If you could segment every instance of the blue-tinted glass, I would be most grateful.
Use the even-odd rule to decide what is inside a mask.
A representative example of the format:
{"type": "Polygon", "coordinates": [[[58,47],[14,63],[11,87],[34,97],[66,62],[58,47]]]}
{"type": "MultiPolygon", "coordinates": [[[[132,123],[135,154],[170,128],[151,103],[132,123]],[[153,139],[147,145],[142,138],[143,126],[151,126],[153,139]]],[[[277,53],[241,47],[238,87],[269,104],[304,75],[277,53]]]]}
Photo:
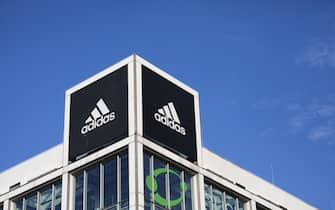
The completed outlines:
{"type": "Polygon", "coordinates": [[[75,210],[82,210],[83,208],[83,173],[79,174],[76,178],[75,197],[75,210]]]}
{"type": "Polygon", "coordinates": [[[182,209],[183,201],[183,193],[181,188],[181,184],[183,181],[182,179],[180,170],[170,167],[169,171],[169,175],[170,199],[170,205],[172,210],[180,210],[182,209]]]}
{"type": "Polygon", "coordinates": [[[128,209],[129,191],[129,181],[128,164],[128,155],[126,154],[124,154],[120,156],[121,160],[121,209],[123,210],[128,209]]]}
{"type": "Polygon", "coordinates": [[[37,193],[36,193],[29,195],[26,199],[26,210],[36,210],[37,208],[37,193]]]}
{"type": "Polygon", "coordinates": [[[114,205],[117,203],[117,164],[116,159],[112,159],[114,160],[109,160],[108,162],[104,163],[104,206],[107,207],[114,205]]]}
{"type": "Polygon", "coordinates": [[[205,185],[205,204],[206,210],[211,210],[211,197],[210,186],[206,184],[205,185]]]}
{"type": "Polygon", "coordinates": [[[234,197],[228,194],[226,194],[226,209],[229,210],[236,210],[236,201],[234,197]]]}
{"type": "Polygon", "coordinates": [[[239,201],[239,210],[244,210],[244,203],[240,198],[239,201]]]}
{"type": "Polygon", "coordinates": [[[100,207],[100,167],[98,166],[95,167],[87,171],[87,210],[95,210],[100,207]]]}
{"type": "Polygon", "coordinates": [[[62,184],[63,183],[59,182],[54,185],[55,189],[55,199],[54,203],[55,207],[55,210],[61,210],[61,204],[62,188],[62,184]]]}
{"type": "Polygon", "coordinates": [[[15,202],[16,210],[22,210],[23,208],[23,199],[22,198],[16,201],[15,202]]]}
{"type": "Polygon", "coordinates": [[[223,203],[224,205],[223,198],[223,192],[220,191],[220,190],[213,188],[213,204],[214,210],[223,210],[223,203]]]}
{"type": "Polygon", "coordinates": [[[3,210],[3,206],[4,205],[0,204],[0,210],[3,210]]]}
{"type": "Polygon", "coordinates": [[[52,187],[51,185],[46,188],[40,191],[40,203],[39,210],[51,210],[52,200],[52,187]]]}
{"type": "Polygon", "coordinates": [[[148,186],[147,187],[147,182],[150,182],[152,178],[151,176],[150,169],[150,155],[146,153],[144,153],[144,197],[146,205],[145,209],[150,209],[150,204],[152,201],[152,193],[148,186]],[[148,179],[150,180],[147,180],[148,179]]]}
{"type": "Polygon", "coordinates": [[[187,191],[185,193],[185,210],[192,210],[192,203],[191,186],[191,177],[185,173],[184,177],[186,186],[187,186],[187,191]]]}
{"type": "MultiPolygon", "coordinates": [[[[155,179],[157,183],[157,191],[154,193],[158,193],[161,197],[165,199],[167,198],[166,181],[166,173],[162,173],[155,177],[155,179]]],[[[154,162],[154,170],[165,168],[166,168],[165,163],[164,163],[158,159],[155,159],[154,162]]],[[[167,204],[161,203],[157,203],[157,201],[155,201],[155,202],[157,206],[160,205],[164,207],[167,207],[167,204]]]]}

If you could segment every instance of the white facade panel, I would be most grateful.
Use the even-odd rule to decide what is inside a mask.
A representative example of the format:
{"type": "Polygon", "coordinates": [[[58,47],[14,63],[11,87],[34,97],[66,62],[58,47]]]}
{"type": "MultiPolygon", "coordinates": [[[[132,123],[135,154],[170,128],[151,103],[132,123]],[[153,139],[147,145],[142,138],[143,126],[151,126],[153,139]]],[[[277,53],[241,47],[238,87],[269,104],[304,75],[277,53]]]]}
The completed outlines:
{"type": "Polygon", "coordinates": [[[214,153],[203,147],[203,168],[207,170],[212,171],[221,176],[233,182],[233,183],[237,183],[245,187],[247,191],[249,191],[275,203],[288,209],[297,210],[315,210],[315,208],[297,198],[281,189],[253,174],[226,160],[214,153]]]}
{"type": "Polygon", "coordinates": [[[62,167],[63,149],[63,143],[58,145],[50,149],[19,164],[5,171],[0,174],[0,195],[1,195],[9,191],[9,187],[14,185],[20,183],[21,186],[43,175],[62,167]]]}

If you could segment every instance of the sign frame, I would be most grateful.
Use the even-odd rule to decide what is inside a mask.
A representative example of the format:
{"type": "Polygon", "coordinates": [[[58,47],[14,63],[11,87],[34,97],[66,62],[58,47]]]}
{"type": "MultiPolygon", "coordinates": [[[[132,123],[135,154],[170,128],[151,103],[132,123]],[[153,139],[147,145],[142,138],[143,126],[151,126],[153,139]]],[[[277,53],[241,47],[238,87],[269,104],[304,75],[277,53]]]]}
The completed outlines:
{"type": "MultiPolygon", "coordinates": [[[[135,54],[128,57],[109,67],[94,75],[72,87],[65,91],[65,101],[64,124],[63,148],[63,166],[68,166],[71,162],[69,159],[70,123],[70,116],[71,98],[71,94],[86,87],[100,79],[116,71],[125,66],[127,66],[128,84],[128,137],[134,135],[135,131],[135,115],[134,86],[134,58],[135,54]]],[[[125,138],[118,141],[123,141],[129,139],[125,138]]]]}

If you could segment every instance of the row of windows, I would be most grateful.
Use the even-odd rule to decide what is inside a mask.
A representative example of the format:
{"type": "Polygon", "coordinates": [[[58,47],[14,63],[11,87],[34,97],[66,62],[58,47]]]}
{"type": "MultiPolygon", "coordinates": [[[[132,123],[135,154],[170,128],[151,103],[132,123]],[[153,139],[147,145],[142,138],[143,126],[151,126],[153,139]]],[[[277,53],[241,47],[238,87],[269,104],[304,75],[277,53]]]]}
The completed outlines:
{"type": "Polygon", "coordinates": [[[205,200],[206,210],[244,210],[245,208],[246,202],[242,199],[239,197],[233,195],[228,192],[221,190],[210,184],[206,183],[205,184],[205,200]]]}
{"type": "Polygon", "coordinates": [[[125,210],[129,209],[128,201],[129,193],[128,160],[128,156],[126,152],[124,152],[111,159],[106,160],[89,168],[83,170],[75,175],[75,210],[93,210],[105,208],[111,210],[125,210]]]}
{"type": "Polygon", "coordinates": [[[189,174],[184,171],[177,168],[162,160],[161,160],[150,154],[145,152],[144,155],[144,182],[145,204],[145,210],[161,210],[165,209],[174,210],[192,210],[191,186],[190,182],[191,178],[190,174],[189,174]]]}
{"type": "Polygon", "coordinates": [[[15,210],[60,210],[61,208],[61,194],[62,186],[61,181],[59,181],[55,183],[47,186],[37,191],[31,193],[16,200],[15,203],[15,210]]]}
{"type": "MultiPolygon", "coordinates": [[[[75,174],[75,181],[74,210],[95,210],[99,209],[118,210],[129,210],[129,177],[128,156],[127,152],[123,152],[113,157],[102,161],[90,167],[84,169],[75,174]]],[[[174,166],[167,162],[147,152],[144,152],[144,188],[145,210],[192,210],[192,197],[191,174],[174,166]]],[[[62,187],[61,180],[32,193],[15,200],[15,206],[14,210],[61,210],[61,189],[62,187]]],[[[246,200],[229,192],[220,189],[209,183],[205,183],[205,200],[206,210],[246,210],[246,200]]],[[[257,210],[270,210],[261,206],[257,204],[257,210]]],[[[0,204],[0,210],[3,210],[3,204],[0,204]]]]}

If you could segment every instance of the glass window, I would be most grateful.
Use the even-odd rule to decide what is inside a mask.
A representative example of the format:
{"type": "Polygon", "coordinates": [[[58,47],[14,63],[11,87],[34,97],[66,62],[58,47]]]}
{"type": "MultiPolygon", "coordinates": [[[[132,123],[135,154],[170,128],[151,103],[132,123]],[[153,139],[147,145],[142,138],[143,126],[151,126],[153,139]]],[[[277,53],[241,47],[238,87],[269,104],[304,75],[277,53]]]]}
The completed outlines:
{"type": "Polygon", "coordinates": [[[99,164],[98,166],[94,168],[87,171],[87,210],[95,210],[100,207],[100,169],[99,164]]]}
{"type": "Polygon", "coordinates": [[[55,199],[54,203],[55,207],[54,209],[57,210],[61,210],[61,200],[62,186],[60,182],[58,182],[58,183],[54,185],[54,192],[55,196],[54,200],[55,199]]]}
{"type": "Polygon", "coordinates": [[[224,210],[223,192],[219,191],[221,190],[213,189],[213,204],[214,210],[224,210]]]}
{"type": "Polygon", "coordinates": [[[172,166],[168,163],[148,153],[144,153],[144,182],[145,190],[144,188],[145,198],[145,210],[167,210],[165,209],[174,210],[192,210],[191,189],[191,183],[190,185],[191,176],[184,171],[176,167],[172,166]]]}
{"type": "Polygon", "coordinates": [[[15,205],[15,206],[14,210],[60,210],[61,200],[61,189],[62,185],[61,181],[58,181],[57,183],[51,184],[32,193],[26,196],[24,196],[14,201],[15,205]],[[54,197],[52,196],[55,195],[54,197]]]}
{"type": "Polygon", "coordinates": [[[226,209],[229,210],[236,210],[236,201],[234,197],[228,194],[226,194],[226,209]]]}
{"type": "Polygon", "coordinates": [[[112,159],[114,160],[110,160],[104,164],[104,175],[105,179],[104,184],[104,203],[105,207],[107,207],[112,206],[117,204],[117,164],[116,159],[112,159]]]}
{"type": "Polygon", "coordinates": [[[129,155],[125,154],[120,157],[121,161],[121,210],[129,209],[128,208],[129,188],[129,184],[128,161],[128,156],[129,155]]]}
{"type": "MultiPolygon", "coordinates": [[[[154,181],[156,185],[157,183],[157,188],[154,190],[155,192],[154,198],[156,202],[158,200],[160,201],[155,204],[158,205],[162,207],[168,207],[167,194],[166,183],[166,179],[167,173],[157,173],[157,176],[154,171],[154,181]],[[162,198],[160,199],[158,198],[162,198]]],[[[164,171],[166,168],[164,163],[158,159],[154,159],[154,168],[158,170],[156,171],[162,170],[160,171],[164,171]]]]}
{"type": "Polygon", "coordinates": [[[210,210],[212,209],[211,204],[211,199],[212,195],[211,194],[211,190],[209,185],[205,184],[205,202],[206,210],[210,210]]]}
{"type": "MultiPolygon", "coordinates": [[[[149,154],[145,153],[144,154],[144,179],[148,180],[145,182],[147,183],[151,183],[153,178],[152,177],[150,174],[151,168],[150,170],[151,162],[151,156],[149,154]]],[[[144,187],[144,192],[145,210],[149,210],[151,209],[151,205],[152,201],[151,191],[148,187],[144,187]]]]}
{"type": "Polygon", "coordinates": [[[121,210],[125,210],[129,209],[129,205],[128,201],[129,197],[129,188],[128,157],[127,153],[123,153],[110,159],[104,161],[88,169],[85,169],[80,173],[76,175],[75,202],[75,210],[93,210],[105,208],[109,210],[119,209],[121,210]]]}
{"type": "Polygon", "coordinates": [[[52,202],[52,188],[48,187],[49,188],[43,189],[40,193],[40,199],[39,210],[51,210],[52,202]]]}
{"type": "Polygon", "coordinates": [[[3,204],[0,204],[0,210],[3,210],[3,204]]]}
{"type": "Polygon", "coordinates": [[[15,201],[15,206],[16,208],[14,209],[19,210],[23,210],[23,198],[21,198],[15,201]]]}
{"type": "Polygon", "coordinates": [[[187,174],[184,173],[184,178],[185,184],[187,188],[187,191],[185,188],[185,210],[192,210],[192,202],[191,185],[191,176],[187,174]]]}
{"type": "Polygon", "coordinates": [[[26,210],[37,210],[37,193],[34,193],[30,195],[26,198],[26,210]]]}
{"type": "Polygon", "coordinates": [[[223,190],[221,190],[212,185],[205,183],[205,200],[206,210],[244,210],[245,208],[245,199],[241,198],[223,190]]]}
{"type": "Polygon", "coordinates": [[[75,210],[82,210],[83,208],[83,179],[84,177],[82,172],[81,174],[80,174],[76,177],[75,192],[75,210]]]}

